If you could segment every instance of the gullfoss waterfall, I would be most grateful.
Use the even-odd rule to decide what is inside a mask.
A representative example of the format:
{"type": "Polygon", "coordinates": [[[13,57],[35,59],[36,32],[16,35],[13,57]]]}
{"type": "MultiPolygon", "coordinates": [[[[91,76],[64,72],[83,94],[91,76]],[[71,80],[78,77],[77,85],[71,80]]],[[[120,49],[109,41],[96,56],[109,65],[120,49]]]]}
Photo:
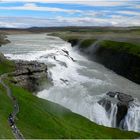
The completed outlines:
{"type": "MultiPolygon", "coordinates": [[[[29,61],[34,60],[45,63],[48,67],[49,74],[51,79],[52,79],[53,85],[49,87],[45,86],[43,91],[38,92],[37,96],[41,98],[46,99],[59,104],[69,109],[74,112],[84,116],[94,122],[98,124],[110,127],[116,127],[122,129],[135,131],[140,132],[140,102],[139,104],[140,97],[139,93],[140,89],[140,86],[122,77],[107,69],[101,65],[95,62],[89,60],[84,56],[81,55],[76,48],[72,48],[70,44],[56,37],[47,36],[46,34],[29,34],[27,35],[9,35],[8,37],[11,43],[1,47],[0,50],[4,53],[7,58],[14,60],[27,60],[29,61]],[[108,96],[106,95],[109,91],[116,92],[125,93],[133,96],[134,100],[127,104],[127,108],[126,113],[123,117],[118,121],[118,110],[119,108],[118,103],[119,101],[115,98],[110,98],[104,102],[100,103],[103,99],[108,99],[108,96]]],[[[122,106],[126,109],[125,105],[122,106]]]]}

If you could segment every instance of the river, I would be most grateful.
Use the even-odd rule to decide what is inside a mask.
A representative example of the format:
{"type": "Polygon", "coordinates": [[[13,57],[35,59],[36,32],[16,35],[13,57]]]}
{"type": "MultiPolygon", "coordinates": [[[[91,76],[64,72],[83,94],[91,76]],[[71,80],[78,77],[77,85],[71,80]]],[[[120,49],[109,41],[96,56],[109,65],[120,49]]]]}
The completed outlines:
{"type": "MultiPolygon", "coordinates": [[[[116,127],[111,125],[115,118],[114,113],[109,115],[102,106],[97,103],[108,91],[116,91],[121,92],[132,95],[133,97],[137,99],[136,102],[137,105],[129,110],[125,121],[126,129],[140,132],[140,108],[139,104],[140,98],[140,86],[116,74],[110,70],[99,64],[90,60],[84,56],[81,55],[76,48],[72,48],[70,44],[64,41],[57,37],[52,37],[45,34],[24,34],[20,35],[8,35],[8,39],[12,42],[4,46],[0,47],[0,51],[3,52],[6,57],[13,60],[29,60],[27,61],[35,60],[44,63],[48,65],[48,72],[53,82],[53,86],[50,87],[46,86],[43,91],[38,92],[37,96],[41,98],[46,99],[59,104],[69,109],[74,112],[86,117],[91,120],[99,124],[111,127],[116,127]]],[[[113,112],[115,108],[113,106],[112,110],[113,112]]]]}

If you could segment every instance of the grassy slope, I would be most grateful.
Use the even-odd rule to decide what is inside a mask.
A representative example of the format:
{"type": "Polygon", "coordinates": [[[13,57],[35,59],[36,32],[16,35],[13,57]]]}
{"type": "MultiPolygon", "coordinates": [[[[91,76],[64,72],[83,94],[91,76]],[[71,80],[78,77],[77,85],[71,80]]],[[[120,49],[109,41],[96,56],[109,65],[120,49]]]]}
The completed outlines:
{"type": "Polygon", "coordinates": [[[81,116],[71,112],[63,107],[62,107],[57,104],[41,99],[38,98],[34,96],[30,93],[25,90],[20,88],[20,87],[11,86],[14,94],[18,100],[19,102],[20,108],[20,112],[18,116],[18,120],[17,122],[18,126],[22,131],[23,135],[27,138],[34,138],[32,139],[39,138],[135,138],[139,136],[140,136],[140,134],[135,133],[131,132],[126,132],[115,129],[103,127],[103,126],[96,125],[96,124],[81,116]]]}
{"type": "Polygon", "coordinates": [[[0,75],[4,73],[6,73],[10,72],[14,70],[14,63],[10,61],[6,60],[1,62],[0,60],[0,75]]]}
{"type": "Polygon", "coordinates": [[[89,47],[96,41],[98,40],[95,39],[86,39],[82,41],[81,42],[79,46],[80,48],[85,49],[89,47]]]}
{"type": "MultiPolygon", "coordinates": [[[[12,111],[12,104],[10,99],[9,99],[5,90],[2,86],[1,84],[0,87],[0,138],[14,138],[13,134],[12,134],[10,126],[8,124],[8,119],[7,121],[10,112],[12,111]]],[[[7,60],[1,62],[0,60],[0,75],[4,73],[10,72],[14,68],[13,63],[7,60]]],[[[1,61],[1,57],[0,59],[1,61]]]]}
{"type": "MultiPolygon", "coordinates": [[[[6,93],[3,87],[2,86],[1,84],[0,86],[0,138],[4,139],[7,138],[14,138],[13,134],[12,134],[10,126],[8,125],[8,121],[7,119],[9,115],[9,112],[13,111],[12,110],[12,104],[9,98],[8,98],[6,93]]],[[[4,58],[3,54],[0,53],[0,75],[4,73],[6,73],[12,71],[14,68],[14,66],[12,62],[7,60],[4,58]]],[[[0,34],[0,45],[3,44],[4,40],[4,39],[0,34]]]]}
{"type": "Polygon", "coordinates": [[[12,134],[10,126],[8,125],[8,121],[7,119],[9,115],[9,112],[13,111],[12,110],[12,104],[10,100],[7,96],[5,91],[1,85],[0,86],[0,138],[4,139],[7,138],[14,138],[13,134],[12,134]]]}
{"type": "Polygon", "coordinates": [[[102,41],[99,43],[100,48],[101,47],[106,48],[121,52],[126,52],[130,54],[137,55],[135,56],[140,56],[140,44],[138,45],[139,44],[134,44],[125,42],[121,42],[106,40],[102,41]]]}

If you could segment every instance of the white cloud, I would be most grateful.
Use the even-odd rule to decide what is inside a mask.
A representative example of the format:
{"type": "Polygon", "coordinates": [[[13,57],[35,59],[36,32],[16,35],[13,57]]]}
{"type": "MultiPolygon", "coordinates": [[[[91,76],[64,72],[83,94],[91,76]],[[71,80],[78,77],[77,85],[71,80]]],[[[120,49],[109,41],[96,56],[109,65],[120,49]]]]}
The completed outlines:
{"type": "Polygon", "coordinates": [[[140,12],[130,11],[119,11],[116,13],[123,14],[136,16],[140,16],[140,12]]]}
{"type": "Polygon", "coordinates": [[[134,0],[133,1],[133,2],[130,0],[2,0],[2,2],[33,2],[48,3],[67,3],[72,4],[70,3],[77,4],[81,4],[93,6],[117,6],[129,4],[130,2],[132,3],[136,1],[134,0]]]}
{"type": "Polygon", "coordinates": [[[73,13],[77,13],[77,12],[81,13],[83,11],[77,10],[69,10],[60,8],[46,7],[38,6],[34,3],[27,3],[22,6],[8,7],[0,7],[0,9],[5,10],[26,10],[41,11],[45,11],[56,12],[60,12],[73,13]]]}
{"type": "Polygon", "coordinates": [[[128,26],[139,26],[140,24],[140,18],[129,17],[117,16],[113,16],[110,18],[106,18],[94,17],[94,18],[89,16],[85,17],[78,17],[68,18],[59,16],[54,19],[45,19],[39,18],[19,17],[0,17],[0,27],[20,27],[25,28],[34,26],[41,27],[46,26],[44,27],[61,26],[123,26],[121,27],[128,26]]]}
{"type": "Polygon", "coordinates": [[[81,13],[81,17],[74,17],[76,16],[70,17],[64,17],[60,16],[53,19],[46,19],[25,17],[0,17],[0,26],[3,27],[21,27],[42,26],[140,26],[140,12],[130,11],[125,10],[121,11],[116,10],[112,13],[108,10],[100,10],[100,12],[89,10],[85,12],[86,11],[79,10],[67,9],[51,7],[42,6],[38,6],[35,2],[48,3],[66,3],[71,4],[69,3],[77,4],[81,4],[93,6],[121,6],[119,5],[129,6],[134,8],[138,8],[140,6],[135,4],[134,5],[135,0],[88,0],[2,0],[2,2],[24,2],[26,3],[22,6],[4,7],[0,7],[0,9],[11,10],[25,10],[40,11],[59,12],[63,12],[71,14],[77,13],[81,13]],[[107,18],[106,14],[107,15],[112,18],[107,18]],[[121,15],[123,14],[127,15],[125,16],[121,15]],[[130,17],[128,15],[134,15],[130,17]],[[115,15],[118,13],[120,15],[115,15]]]}

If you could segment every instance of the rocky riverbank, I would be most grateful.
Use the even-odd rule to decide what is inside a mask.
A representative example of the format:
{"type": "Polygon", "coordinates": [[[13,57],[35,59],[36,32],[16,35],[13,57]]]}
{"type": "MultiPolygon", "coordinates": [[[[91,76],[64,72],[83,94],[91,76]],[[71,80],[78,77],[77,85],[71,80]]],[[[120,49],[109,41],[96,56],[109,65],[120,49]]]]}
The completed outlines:
{"type": "Polygon", "coordinates": [[[24,88],[32,92],[35,92],[40,90],[43,89],[44,82],[46,84],[49,79],[48,76],[47,66],[45,64],[36,62],[37,61],[29,61],[31,62],[25,61],[15,61],[15,65],[16,69],[15,72],[12,73],[13,78],[12,82],[17,85],[19,85],[24,88]]]}

